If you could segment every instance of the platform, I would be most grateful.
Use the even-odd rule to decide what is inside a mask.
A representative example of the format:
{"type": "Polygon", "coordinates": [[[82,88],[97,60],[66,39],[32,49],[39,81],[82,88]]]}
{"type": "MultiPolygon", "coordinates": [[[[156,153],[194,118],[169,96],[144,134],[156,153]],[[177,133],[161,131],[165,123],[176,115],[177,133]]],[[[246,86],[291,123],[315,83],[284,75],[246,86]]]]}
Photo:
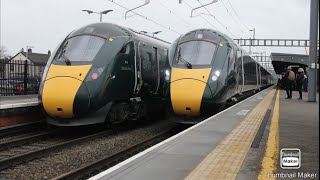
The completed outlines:
{"type": "Polygon", "coordinates": [[[39,105],[38,99],[37,96],[39,95],[19,95],[15,96],[0,96],[0,126],[1,130],[4,129],[10,128],[24,124],[24,125],[27,124],[42,121],[44,118],[38,105],[39,105]]]}
{"type": "Polygon", "coordinates": [[[319,119],[318,114],[319,103],[313,103],[295,99],[284,99],[285,91],[281,90],[276,90],[271,87],[225,110],[150,148],[126,160],[91,178],[92,179],[121,179],[123,180],[144,179],[162,180],[189,179],[274,179],[278,173],[298,172],[295,170],[284,170],[280,168],[279,161],[279,150],[282,148],[299,148],[302,153],[302,163],[300,172],[317,173],[319,178],[319,152],[319,119]]]}
{"type": "Polygon", "coordinates": [[[14,108],[27,107],[38,106],[39,102],[38,101],[38,95],[36,94],[34,95],[26,95],[8,96],[0,96],[0,110],[3,109],[9,109],[14,108]]]}

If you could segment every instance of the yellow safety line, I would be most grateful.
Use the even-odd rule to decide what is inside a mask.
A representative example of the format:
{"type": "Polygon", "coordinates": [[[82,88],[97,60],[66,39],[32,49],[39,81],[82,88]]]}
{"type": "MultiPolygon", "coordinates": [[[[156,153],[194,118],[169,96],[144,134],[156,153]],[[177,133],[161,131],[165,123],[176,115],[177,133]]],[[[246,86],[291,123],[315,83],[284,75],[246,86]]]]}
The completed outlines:
{"type": "Polygon", "coordinates": [[[261,166],[261,170],[258,176],[258,180],[271,179],[277,179],[267,174],[272,174],[276,172],[279,153],[279,125],[279,95],[280,91],[278,90],[275,104],[273,112],[272,120],[268,137],[265,153],[261,166]]]}
{"type": "Polygon", "coordinates": [[[218,144],[214,150],[206,156],[206,157],[186,178],[187,180],[202,179],[200,180],[225,179],[229,180],[231,179],[235,179],[245,158],[247,153],[249,150],[266,112],[270,104],[275,93],[274,88],[241,122],[222,142],[218,144]]]}

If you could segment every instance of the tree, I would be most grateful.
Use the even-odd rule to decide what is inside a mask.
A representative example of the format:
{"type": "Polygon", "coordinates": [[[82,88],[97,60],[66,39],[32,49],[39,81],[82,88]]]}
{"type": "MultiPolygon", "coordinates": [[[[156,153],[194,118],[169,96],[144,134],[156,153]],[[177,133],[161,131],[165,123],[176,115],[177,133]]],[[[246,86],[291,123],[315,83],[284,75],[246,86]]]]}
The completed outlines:
{"type": "Polygon", "coordinates": [[[0,46],[0,59],[3,59],[7,57],[9,55],[6,54],[7,50],[6,47],[2,46],[0,46]]]}

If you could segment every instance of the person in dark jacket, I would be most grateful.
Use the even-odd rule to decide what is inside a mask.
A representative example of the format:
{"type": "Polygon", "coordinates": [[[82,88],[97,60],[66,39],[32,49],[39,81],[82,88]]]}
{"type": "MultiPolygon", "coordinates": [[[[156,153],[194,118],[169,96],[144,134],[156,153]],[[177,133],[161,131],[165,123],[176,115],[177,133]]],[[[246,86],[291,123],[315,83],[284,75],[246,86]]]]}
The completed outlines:
{"type": "Polygon", "coordinates": [[[291,70],[291,66],[288,66],[287,71],[285,72],[284,79],[286,84],[286,88],[287,98],[285,99],[292,99],[292,88],[294,84],[295,80],[295,73],[291,70]]]}
{"type": "Polygon", "coordinates": [[[304,77],[305,79],[304,75],[305,76],[303,68],[299,68],[298,71],[296,79],[297,88],[299,92],[299,99],[302,99],[302,87],[304,83],[304,77]]]}
{"type": "Polygon", "coordinates": [[[305,93],[306,92],[308,92],[308,78],[306,74],[303,76],[305,76],[304,83],[303,84],[305,93]]]}

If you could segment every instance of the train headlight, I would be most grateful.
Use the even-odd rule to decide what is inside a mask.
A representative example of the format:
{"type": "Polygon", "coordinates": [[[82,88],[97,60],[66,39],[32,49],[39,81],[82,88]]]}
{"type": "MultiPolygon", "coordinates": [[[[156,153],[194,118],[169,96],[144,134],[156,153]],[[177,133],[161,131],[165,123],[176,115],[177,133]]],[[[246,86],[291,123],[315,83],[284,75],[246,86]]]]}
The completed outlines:
{"type": "Polygon", "coordinates": [[[218,71],[215,71],[215,74],[218,78],[220,75],[220,71],[216,70],[218,71]]]}
{"type": "Polygon", "coordinates": [[[89,76],[87,76],[86,81],[92,81],[98,79],[98,78],[102,73],[104,69],[102,67],[100,68],[93,68],[90,72],[89,76]]]}
{"type": "Polygon", "coordinates": [[[213,75],[212,78],[213,81],[215,81],[219,78],[217,76],[213,75]]]}
{"type": "Polygon", "coordinates": [[[168,81],[170,80],[170,71],[169,70],[165,70],[165,80],[168,81]]]}
{"type": "Polygon", "coordinates": [[[215,70],[213,77],[212,75],[212,80],[215,81],[217,80],[220,75],[220,71],[218,69],[216,72],[215,70]]]}

